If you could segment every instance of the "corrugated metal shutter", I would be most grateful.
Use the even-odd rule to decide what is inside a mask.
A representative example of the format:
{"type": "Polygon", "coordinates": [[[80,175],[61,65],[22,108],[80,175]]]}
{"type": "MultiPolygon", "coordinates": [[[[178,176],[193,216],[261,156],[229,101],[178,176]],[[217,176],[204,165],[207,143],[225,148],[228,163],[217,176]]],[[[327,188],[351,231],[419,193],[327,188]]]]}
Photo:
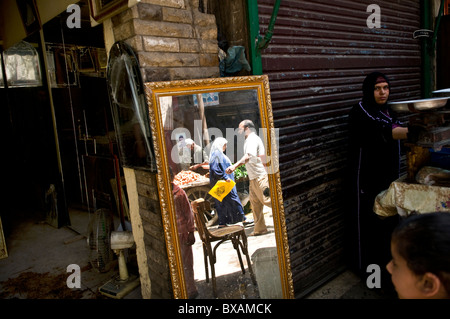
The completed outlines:
{"type": "MultiPolygon", "coordinates": [[[[386,73],[391,79],[392,85],[391,96],[394,100],[420,98],[421,60],[420,43],[412,37],[413,31],[420,28],[420,1],[375,1],[381,7],[381,28],[375,29],[368,28],[366,21],[370,14],[365,11],[373,1],[306,1],[282,0],[271,45],[262,54],[263,72],[269,76],[275,124],[280,130],[280,170],[288,232],[295,292],[297,296],[302,296],[332,276],[344,266],[343,253],[343,233],[345,208],[343,183],[346,163],[347,131],[346,125],[349,108],[360,100],[362,81],[369,72],[377,70],[386,73]]],[[[266,32],[275,0],[258,0],[261,33],[266,32]]]]}

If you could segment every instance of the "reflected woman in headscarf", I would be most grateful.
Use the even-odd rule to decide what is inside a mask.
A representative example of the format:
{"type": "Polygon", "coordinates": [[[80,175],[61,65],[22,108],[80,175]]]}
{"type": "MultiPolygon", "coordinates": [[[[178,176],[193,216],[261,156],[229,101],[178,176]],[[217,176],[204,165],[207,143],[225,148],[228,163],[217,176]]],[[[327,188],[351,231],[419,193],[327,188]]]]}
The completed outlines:
{"type": "MultiPolygon", "coordinates": [[[[210,186],[213,187],[219,180],[234,181],[234,173],[228,174],[226,172],[226,168],[232,164],[229,158],[224,153],[227,146],[227,140],[221,136],[215,139],[211,149],[209,161],[210,171],[210,186]]],[[[234,186],[230,193],[223,198],[222,202],[214,198],[216,211],[217,209],[218,217],[219,227],[224,227],[228,224],[232,224],[245,221],[244,211],[237,192],[236,186],[234,186]]]]}

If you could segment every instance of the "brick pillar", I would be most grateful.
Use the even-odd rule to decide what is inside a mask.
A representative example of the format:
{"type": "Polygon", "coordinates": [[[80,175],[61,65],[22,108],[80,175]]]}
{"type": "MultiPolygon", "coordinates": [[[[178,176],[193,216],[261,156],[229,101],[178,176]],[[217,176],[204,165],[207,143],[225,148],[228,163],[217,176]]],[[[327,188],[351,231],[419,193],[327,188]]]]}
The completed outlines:
{"type": "Polygon", "coordinates": [[[115,41],[124,40],[133,47],[138,56],[144,82],[219,77],[219,68],[217,34],[217,27],[214,15],[198,12],[198,0],[142,0],[140,3],[112,18],[115,41]]]}
{"type": "MultiPolygon", "coordinates": [[[[133,48],[138,57],[144,82],[177,80],[199,78],[220,77],[218,56],[217,29],[214,15],[205,14],[198,11],[198,0],[142,0],[137,4],[111,19],[115,41],[124,40],[133,48]]],[[[133,184],[135,188],[127,191],[136,195],[138,210],[132,218],[133,231],[137,228],[137,234],[138,260],[141,277],[143,298],[169,298],[173,296],[162,218],[157,189],[157,180],[156,175],[145,171],[134,170],[133,184]]]]}

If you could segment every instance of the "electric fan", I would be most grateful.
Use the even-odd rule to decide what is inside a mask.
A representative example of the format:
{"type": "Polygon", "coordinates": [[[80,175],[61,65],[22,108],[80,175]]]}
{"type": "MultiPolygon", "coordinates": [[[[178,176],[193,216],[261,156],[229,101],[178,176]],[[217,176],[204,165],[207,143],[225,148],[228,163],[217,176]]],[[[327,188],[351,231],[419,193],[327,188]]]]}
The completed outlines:
{"type": "Polygon", "coordinates": [[[95,213],[89,229],[88,243],[90,247],[90,261],[94,268],[101,272],[109,271],[114,251],[118,257],[119,273],[106,283],[99,288],[99,292],[111,298],[120,299],[125,296],[140,284],[140,280],[139,276],[133,274],[129,274],[127,267],[123,250],[130,248],[134,245],[134,239],[131,231],[112,231],[112,216],[109,210],[105,209],[98,209],[95,213]]]}
{"type": "Polygon", "coordinates": [[[89,248],[89,260],[93,268],[102,273],[109,271],[111,267],[113,259],[113,253],[110,248],[110,237],[113,226],[112,214],[110,210],[102,208],[95,211],[93,216],[89,224],[87,240],[89,248]]]}

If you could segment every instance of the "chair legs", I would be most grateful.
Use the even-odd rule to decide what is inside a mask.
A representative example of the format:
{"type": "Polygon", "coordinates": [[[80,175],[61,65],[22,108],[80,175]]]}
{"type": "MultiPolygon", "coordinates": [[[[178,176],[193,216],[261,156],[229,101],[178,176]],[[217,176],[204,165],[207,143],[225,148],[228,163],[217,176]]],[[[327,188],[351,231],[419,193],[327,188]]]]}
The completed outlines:
{"type": "MultiPolygon", "coordinates": [[[[252,281],[253,284],[256,285],[256,280],[252,267],[250,259],[248,252],[247,245],[247,239],[245,233],[242,236],[242,243],[238,240],[237,242],[239,247],[240,245],[241,247],[241,249],[244,254],[246,257],[247,263],[252,281]]],[[[235,247],[235,249],[237,249],[238,253],[239,260],[241,264],[241,268],[244,275],[245,273],[245,272],[241,258],[238,248],[235,247]]]]}
{"type": "MultiPolygon", "coordinates": [[[[209,270],[208,263],[212,271],[211,272],[212,286],[214,298],[218,297],[217,291],[215,271],[216,254],[216,250],[222,242],[221,240],[214,248],[203,246],[204,257],[206,280],[206,282],[209,283],[209,270]]],[[[256,279],[252,267],[250,259],[247,248],[247,239],[244,233],[242,237],[242,243],[240,239],[241,236],[235,237],[231,239],[233,246],[237,253],[242,272],[245,275],[245,269],[240,250],[245,255],[251,279],[253,284],[256,285],[256,279]]]]}
{"type": "Polygon", "coordinates": [[[214,298],[216,298],[218,297],[217,292],[216,280],[215,273],[214,263],[211,262],[211,275],[212,279],[213,291],[214,298]]]}
{"type": "Polygon", "coordinates": [[[250,258],[248,254],[248,252],[245,253],[247,261],[247,262],[249,269],[251,279],[253,284],[255,285],[257,284],[255,275],[254,274],[250,260],[250,258]]]}
{"type": "Polygon", "coordinates": [[[207,244],[203,243],[203,247],[204,261],[205,267],[206,283],[209,283],[209,265],[211,269],[211,277],[212,281],[213,291],[214,298],[217,298],[216,280],[215,275],[215,269],[214,264],[215,266],[215,260],[216,260],[212,249],[211,246],[207,246],[207,244]]]}
{"type": "MultiPolygon", "coordinates": [[[[245,270],[242,259],[241,254],[239,248],[241,245],[239,238],[233,238],[232,242],[233,244],[233,246],[237,253],[239,262],[241,267],[242,273],[245,274],[245,270]]],[[[244,254],[247,254],[243,247],[241,247],[242,250],[244,254]]],[[[252,266],[250,265],[249,265],[250,267],[252,266]]]]}
{"type": "Polygon", "coordinates": [[[205,244],[203,242],[203,248],[204,262],[205,268],[206,282],[209,283],[209,279],[208,262],[208,252],[205,244]]]}

